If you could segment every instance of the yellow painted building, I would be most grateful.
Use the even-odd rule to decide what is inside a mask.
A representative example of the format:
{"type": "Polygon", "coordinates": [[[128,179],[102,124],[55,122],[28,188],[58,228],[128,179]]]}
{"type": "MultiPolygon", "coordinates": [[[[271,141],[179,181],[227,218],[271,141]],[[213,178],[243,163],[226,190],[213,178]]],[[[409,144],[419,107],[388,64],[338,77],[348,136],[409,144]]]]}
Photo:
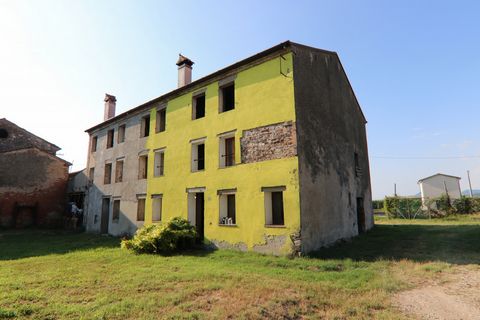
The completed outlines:
{"type": "Polygon", "coordinates": [[[220,248],[231,248],[277,254],[309,252],[339,239],[353,236],[372,227],[368,154],[366,148],[365,120],[335,53],[286,42],[191,83],[192,61],[182,55],[177,63],[179,70],[179,88],[116,117],[112,113],[112,96],[106,96],[105,122],[87,130],[91,137],[89,168],[95,187],[87,201],[86,230],[120,234],[132,231],[143,224],[161,223],[177,216],[188,218],[206,244],[220,248]],[[105,183],[108,179],[115,171],[115,183],[105,183]],[[107,145],[105,150],[98,151],[98,143],[107,145]],[[99,174],[104,184],[94,182],[99,174]],[[327,118],[332,122],[327,125],[321,125],[327,118]]]}

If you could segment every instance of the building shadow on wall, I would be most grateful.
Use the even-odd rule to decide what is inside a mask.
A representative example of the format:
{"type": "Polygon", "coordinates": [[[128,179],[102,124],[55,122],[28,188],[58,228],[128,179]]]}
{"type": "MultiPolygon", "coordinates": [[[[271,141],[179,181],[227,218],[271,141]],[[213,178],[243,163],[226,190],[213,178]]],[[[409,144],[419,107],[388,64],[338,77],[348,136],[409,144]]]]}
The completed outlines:
{"type": "Polygon", "coordinates": [[[326,259],[350,259],[358,261],[374,261],[383,259],[399,261],[405,259],[417,262],[427,262],[434,261],[455,264],[480,264],[480,225],[376,225],[374,229],[351,240],[341,242],[331,247],[320,250],[311,256],[326,259]]]}

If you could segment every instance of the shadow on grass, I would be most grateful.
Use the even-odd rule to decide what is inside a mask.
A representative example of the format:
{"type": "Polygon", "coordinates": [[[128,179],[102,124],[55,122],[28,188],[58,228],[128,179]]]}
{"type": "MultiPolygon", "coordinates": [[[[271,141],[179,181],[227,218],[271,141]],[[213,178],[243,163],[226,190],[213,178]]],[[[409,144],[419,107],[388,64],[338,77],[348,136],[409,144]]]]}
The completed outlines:
{"type": "MultiPolygon", "coordinates": [[[[102,248],[120,248],[121,239],[115,237],[86,233],[77,233],[69,231],[56,230],[26,229],[24,230],[0,230],[0,260],[12,260],[54,254],[63,254],[75,251],[102,248]]],[[[202,257],[210,254],[214,251],[199,246],[194,249],[157,255],[162,256],[195,256],[202,257]]]]}
{"type": "Polygon", "coordinates": [[[0,260],[11,260],[39,256],[54,254],[62,254],[74,251],[101,248],[114,248],[120,246],[120,239],[111,237],[84,233],[77,233],[58,230],[24,229],[26,230],[0,230],[0,260]]]}
{"type": "Polygon", "coordinates": [[[358,261],[373,261],[381,259],[396,260],[406,259],[418,262],[438,261],[456,264],[480,264],[480,225],[375,225],[374,229],[367,233],[355,238],[348,242],[343,242],[321,250],[311,255],[315,257],[333,259],[341,259],[348,258],[358,261]]]}

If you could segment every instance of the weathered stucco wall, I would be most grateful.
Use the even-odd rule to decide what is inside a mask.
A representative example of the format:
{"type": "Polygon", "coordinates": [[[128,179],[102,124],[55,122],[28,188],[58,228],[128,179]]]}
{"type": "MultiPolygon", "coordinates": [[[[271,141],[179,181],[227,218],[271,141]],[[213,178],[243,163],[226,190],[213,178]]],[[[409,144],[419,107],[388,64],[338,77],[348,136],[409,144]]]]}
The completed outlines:
{"type": "Polygon", "coordinates": [[[309,252],[343,238],[348,238],[358,234],[357,217],[357,198],[362,198],[365,211],[365,222],[367,230],[373,226],[373,212],[371,205],[370,179],[365,122],[341,65],[336,54],[299,46],[294,46],[294,82],[297,128],[300,186],[301,228],[302,252],[309,252]],[[357,153],[360,170],[356,177],[355,153],[357,153]]]}
{"type": "Polygon", "coordinates": [[[36,206],[37,210],[37,217],[36,224],[43,226],[56,226],[61,224],[65,206],[65,195],[68,177],[68,164],[64,161],[48,153],[35,149],[22,149],[24,150],[13,151],[0,154],[0,226],[7,227],[19,226],[17,227],[27,226],[34,223],[29,214],[24,214],[20,213],[16,219],[14,219],[14,211],[16,203],[22,206],[36,206]]]}
{"type": "MultiPolygon", "coordinates": [[[[136,114],[128,118],[112,124],[105,128],[92,132],[90,136],[98,136],[96,152],[91,152],[90,145],[87,169],[94,168],[94,174],[93,181],[87,191],[86,215],[85,220],[87,232],[101,232],[102,200],[108,197],[110,204],[108,222],[108,233],[114,235],[133,234],[139,227],[143,225],[143,221],[137,221],[137,195],[146,193],[146,179],[138,179],[138,162],[139,154],[150,151],[145,147],[147,137],[140,138],[141,122],[142,117],[149,114],[149,110],[136,114]],[[115,182],[116,161],[123,158],[123,182],[115,182]],[[118,221],[112,221],[113,199],[120,199],[120,216],[118,221]],[[112,164],[111,184],[104,184],[105,164],[112,164]],[[107,148],[107,131],[114,128],[114,144],[113,148],[107,148]],[[119,125],[125,125],[125,141],[118,144],[118,129],[119,125]]],[[[150,135],[155,134],[155,125],[150,126],[150,135]]],[[[149,158],[151,163],[154,158],[149,158]]]]}

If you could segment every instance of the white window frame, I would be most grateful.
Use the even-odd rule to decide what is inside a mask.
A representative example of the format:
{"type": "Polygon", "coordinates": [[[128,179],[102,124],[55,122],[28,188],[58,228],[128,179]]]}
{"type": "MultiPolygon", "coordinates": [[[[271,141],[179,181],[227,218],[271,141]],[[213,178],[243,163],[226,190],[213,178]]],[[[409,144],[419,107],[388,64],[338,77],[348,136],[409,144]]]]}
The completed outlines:
{"type": "Polygon", "coordinates": [[[268,226],[285,226],[285,198],[284,194],[286,190],[286,186],[277,186],[273,187],[262,187],[261,190],[264,194],[265,221],[265,225],[268,226]],[[273,224],[273,220],[272,195],[273,192],[282,192],[283,212],[283,224],[273,224]]]}
{"type": "Polygon", "coordinates": [[[236,129],[235,129],[218,135],[219,139],[219,168],[225,168],[233,166],[237,165],[236,164],[236,139],[235,133],[236,135],[236,129]],[[226,166],[226,146],[225,141],[230,138],[234,138],[235,139],[234,154],[233,164],[230,166],[226,166]]]}
{"type": "Polygon", "coordinates": [[[236,195],[238,189],[235,188],[231,189],[225,189],[219,190],[218,189],[217,194],[219,198],[219,225],[224,226],[236,226],[237,224],[237,199],[236,195]],[[235,195],[235,216],[234,221],[229,222],[228,219],[228,195],[235,195]],[[226,221],[224,219],[225,217],[226,221]]]}
{"type": "Polygon", "coordinates": [[[165,152],[166,148],[164,147],[159,149],[154,150],[154,177],[160,177],[165,175],[165,152]],[[163,163],[159,162],[163,154],[163,163]]]}
{"type": "Polygon", "coordinates": [[[153,223],[162,221],[163,209],[163,194],[153,194],[151,195],[152,205],[152,221],[153,223]],[[158,213],[158,216],[155,214],[158,213]]]}
{"type": "Polygon", "coordinates": [[[206,137],[201,138],[195,139],[190,141],[191,147],[191,172],[194,172],[205,171],[206,167],[206,137]],[[204,169],[198,169],[198,145],[200,145],[203,144],[204,146],[204,169]]]}

